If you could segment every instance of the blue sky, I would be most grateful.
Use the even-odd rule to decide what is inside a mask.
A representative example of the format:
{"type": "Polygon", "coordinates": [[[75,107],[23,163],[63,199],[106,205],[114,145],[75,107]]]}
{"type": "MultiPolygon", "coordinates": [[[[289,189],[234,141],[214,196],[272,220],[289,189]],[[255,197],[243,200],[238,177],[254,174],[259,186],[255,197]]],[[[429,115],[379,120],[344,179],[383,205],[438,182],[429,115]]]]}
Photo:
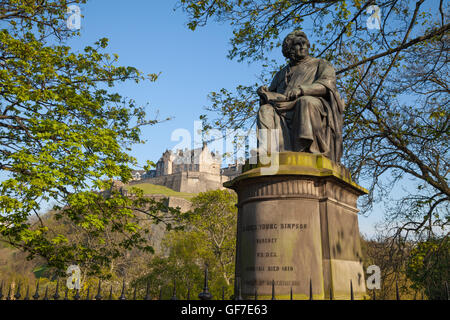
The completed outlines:
{"type": "MultiPolygon", "coordinates": [[[[176,0],[155,1],[141,0],[126,1],[112,0],[94,0],[82,6],[81,36],[70,40],[67,44],[75,50],[79,50],[103,37],[109,38],[108,52],[118,54],[120,65],[134,66],[145,73],[162,73],[155,84],[148,81],[138,84],[131,82],[116,86],[118,92],[142,105],[149,103],[147,110],[149,116],[154,116],[158,112],[161,119],[171,116],[175,119],[142,130],[142,138],[147,140],[146,144],[135,146],[132,151],[132,155],[137,158],[142,166],[146,160],[157,161],[163,152],[174,147],[179,141],[171,141],[171,135],[174,130],[181,128],[186,129],[193,134],[194,121],[198,120],[208,102],[207,94],[222,88],[233,88],[240,84],[250,84],[255,82],[255,77],[261,69],[261,65],[257,63],[251,65],[230,60],[226,58],[232,33],[230,26],[212,23],[205,28],[198,28],[194,33],[186,27],[187,18],[181,10],[174,11],[176,0]]],[[[360,231],[371,236],[374,231],[373,225],[382,218],[382,207],[378,206],[369,217],[360,217],[360,231]]],[[[285,61],[278,49],[271,57],[280,62],[285,61]]]]}
{"type": "MultiPolygon", "coordinates": [[[[82,7],[83,20],[81,26],[81,36],[68,42],[74,49],[80,49],[103,37],[110,38],[108,52],[119,54],[120,65],[131,65],[146,73],[162,73],[156,83],[145,82],[137,85],[133,82],[116,87],[122,95],[135,99],[138,103],[144,105],[148,102],[147,112],[150,117],[154,116],[158,110],[161,120],[172,115],[174,119],[156,126],[143,129],[142,135],[148,142],[133,149],[133,154],[143,165],[147,159],[156,161],[165,149],[170,149],[176,145],[178,141],[171,141],[171,134],[175,129],[182,128],[189,130],[193,135],[193,126],[208,103],[207,94],[222,87],[232,88],[241,83],[253,83],[261,65],[250,65],[228,60],[226,57],[231,30],[227,26],[214,24],[206,28],[200,28],[194,32],[185,27],[187,19],[181,10],[174,11],[176,1],[153,1],[135,0],[131,2],[98,0],[90,1],[82,7]]],[[[278,58],[282,59],[281,52],[278,58]]]]}

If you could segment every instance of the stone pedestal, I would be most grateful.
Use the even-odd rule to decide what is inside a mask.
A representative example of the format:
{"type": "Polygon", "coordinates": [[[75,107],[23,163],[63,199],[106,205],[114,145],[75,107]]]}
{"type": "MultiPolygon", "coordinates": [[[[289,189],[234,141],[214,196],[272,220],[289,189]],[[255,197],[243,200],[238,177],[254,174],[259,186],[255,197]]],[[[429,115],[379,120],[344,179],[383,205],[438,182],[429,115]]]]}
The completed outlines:
{"type": "Polygon", "coordinates": [[[270,299],[272,295],[272,283],[274,283],[276,299],[290,299],[291,288],[294,299],[309,299],[311,286],[314,299],[328,299],[331,291],[334,299],[350,299],[350,282],[352,285],[355,299],[362,299],[365,293],[365,285],[360,246],[356,203],[358,197],[368,192],[352,181],[348,170],[324,157],[307,153],[287,152],[280,153],[273,166],[269,168],[261,165],[245,166],[243,174],[223,185],[236,191],[238,195],[238,220],[236,268],[236,277],[241,285],[242,297],[253,300],[256,288],[258,299],[270,299]]]}

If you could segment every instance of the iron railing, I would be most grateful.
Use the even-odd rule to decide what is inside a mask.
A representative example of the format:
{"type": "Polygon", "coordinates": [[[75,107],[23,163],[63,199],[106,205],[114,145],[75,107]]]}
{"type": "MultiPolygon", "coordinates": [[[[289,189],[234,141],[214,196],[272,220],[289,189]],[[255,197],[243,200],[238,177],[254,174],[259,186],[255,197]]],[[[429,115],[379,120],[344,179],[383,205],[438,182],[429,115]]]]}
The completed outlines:
{"type": "MultiPolygon", "coordinates": [[[[127,288],[125,278],[122,283],[121,293],[119,297],[115,299],[113,297],[113,286],[110,285],[108,297],[103,296],[104,292],[102,286],[102,282],[99,278],[95,296],[91,296],[90,292],[91,288],[88,286],[84,297],[81,296],[79,289],[74,289],[76,294],[72,294],[72,299],[69,298],[69,289],[66,287],[63,298],[61,295],[60,282],[58,278],[54,293],[50,294],[48,283],[43,296],[40,293],[40,280],[38,279],[33,295],[31,296],[29,284],[27,287],[25,295],[23,295],[21,284],[19,281],[15,294],[12,290],[12,284],[10,283],[7,291],[3,281],[0,282],[0,300],[62,300],[90,300],[162,300],[162,287],[159,291],[159,296],[152,299],[150,292],[150,282],[146,284],[145,296],[140,299],[137,296],[137,285],[134,286],[132,295],[127,297],[127,288]],[[5,289],[5,295],[3,292],[5,289]]],[[[204,275],[204,282],[203,291],[198,294],[199,300],[213,300],[213,295],[209,292],[208,283],[208,270],[206,267],[204,275]]],[[[241,288],[239,278],[235,283],[235,289],[234,300],[243,300],[241,292],[241,288]]],[[[173,281],[173,288],[171,300],[178,300],[177,293],[176,281],[173,281]]],[[[355,299],[352,281],[350,279],[349,288],[349,300],[355,299]]],[[[449,292],[447,282],[445,282],[443,287],[444,293],[444,298],[449,301],[449,292]]],[[[276,300],[276,290],[275,281],[272,281],[272,289],[271,300],[276,300]]],[[[310,278],[309,285],[309,300],[313,300],[313,288],[312,281],[310,278]]],[[[396,281],[396,300],[401,300],[398,284],[396,281]]],[[[377,300],[376,291],[372,289],[371,300],[377,300]]],[[[186,300],[191,300],[191,296],[190,287],[187,290],[186,300]]],[[[328,300],[334,300],[333,293],[330,288],[328,300]]],[[[292,286],[290,289],[290,300],[294,300],[294,296],[292,286]]],[[[225,287],[223,287],[221,300],[227,300],[225,297],[225,287]]],[[[254,300],[258,300],[258,293],[255,287],[254,300]]],[[[422,291],[420,299],[424,300],[424,295],[422,291]]]]}

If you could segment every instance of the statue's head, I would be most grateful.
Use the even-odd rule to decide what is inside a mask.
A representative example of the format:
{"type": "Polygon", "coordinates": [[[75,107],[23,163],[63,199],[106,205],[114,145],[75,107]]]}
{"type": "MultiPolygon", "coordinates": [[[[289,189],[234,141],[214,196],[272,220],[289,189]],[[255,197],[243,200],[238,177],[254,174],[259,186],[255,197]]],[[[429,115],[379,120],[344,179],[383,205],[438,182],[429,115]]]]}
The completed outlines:
{"type": "Polygon", "coordinates": [[[283,42],[282,47],[282,52],[284,56],[292,62],[296,62],[301,60],[309,55],[310,43],[306,35],[303,31],[299,30],[295,30],[286,36],[283,42]]]}

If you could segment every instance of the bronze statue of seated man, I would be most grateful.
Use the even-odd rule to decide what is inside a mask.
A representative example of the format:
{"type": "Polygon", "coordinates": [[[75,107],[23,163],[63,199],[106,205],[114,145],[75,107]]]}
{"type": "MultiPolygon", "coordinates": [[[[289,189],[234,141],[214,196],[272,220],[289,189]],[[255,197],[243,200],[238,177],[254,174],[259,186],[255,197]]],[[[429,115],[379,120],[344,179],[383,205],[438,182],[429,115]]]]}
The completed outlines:
{"type": "Polygon", "coordinates": [[[309,56],[309,50],[310,44],[305,33],[297,29],[288,35],[284,40],[282,47],[283,54],[289,61],[288,65],[277,73],[269,87],[263,86],[257,90],[261,103],[257,118],[258,138],[258,150],[271,153],[271,146],[270,131],[278,132],[278,150],[272,150],[281,152],[285,151],[308,152],[323,155],[338,163],[342,155],[342,114],[345,108],[336,87],[336,78],[334,68],[325,60],[309,56]],[[263,130],[266,134],[260,134],[263,130]]]}

